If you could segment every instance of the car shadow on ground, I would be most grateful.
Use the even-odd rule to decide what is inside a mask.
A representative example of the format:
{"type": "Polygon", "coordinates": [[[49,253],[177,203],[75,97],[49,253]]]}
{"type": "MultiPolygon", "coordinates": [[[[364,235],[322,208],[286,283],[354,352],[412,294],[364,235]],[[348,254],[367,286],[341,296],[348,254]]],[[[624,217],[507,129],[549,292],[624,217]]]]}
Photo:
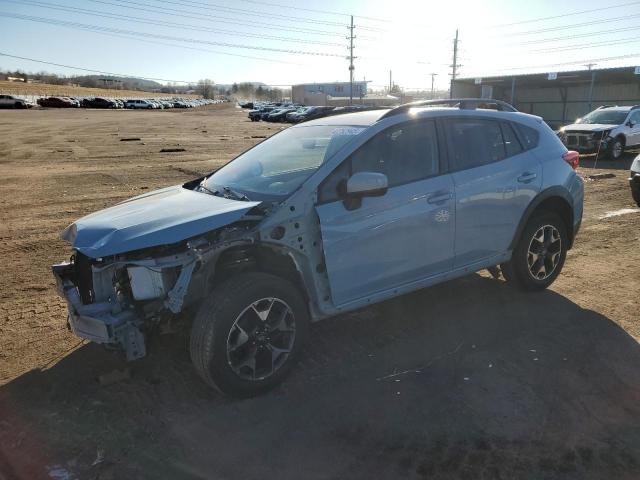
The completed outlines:
{"type": "Polygon", "coordinates": [[[595,154],[584,154],[580,155],[580,167],[587,168],[615,170],[624,170],[629,171],[634,158],[640,153],[640,149],[636,151],[625,152],[619,160],[612,160],[601,154],[597,158],[595,154]]]}
{"type": "Polygon", "coordinates": [[[524,294],[499,281],[480,275],[472,275],[347,315],[329,319],[315,325],[303,359],[281,388],[260,397],[246,400],[226,399],[206,388],[193,372],[184,341],[164,336],[152,343],[149,357],[129,365],[131,378],[101,386],[95,378],[125,365],[118,356],[92,344],[80,347],[47,370],[33,370],[0,388],[0,473],[0,478],[46,478],[52,472],[62,478],[236,478],[325,479],[448,478],[491,479],[510,478],[631,479],[640,476],[640,352],[639,343],[608,318],[577,305],[552,291],[524,294]]]}

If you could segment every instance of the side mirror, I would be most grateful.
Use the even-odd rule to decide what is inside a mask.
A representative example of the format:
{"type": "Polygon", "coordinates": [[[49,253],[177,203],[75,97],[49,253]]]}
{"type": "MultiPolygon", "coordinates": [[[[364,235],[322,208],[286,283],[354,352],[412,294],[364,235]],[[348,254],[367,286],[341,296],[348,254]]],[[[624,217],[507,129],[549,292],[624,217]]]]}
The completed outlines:
{"type": "Polygon", "coordinates": [[[634,127],[635,126],[635,122],[632,120],[630,120],[625,124],[630,127],[634,127]]]}
{"type": "Polygon", "coordinates": [[[385,194],[388,188],[388,180],[385,174],[370,172],[358,172],[345,181],[341,181],[338,187],[338,191],[343,199],[344,207],[348,210],[353,210],[359,208],[362,203],[362,198],[368,196],[381,196],[385,194]]]}
{"type": "Polygon", "coordinates": [[[369,172],[357,172],[348,179],[346,187],[346,196],[351,197],[380,196],[385,194],[388,188],[388,180],[387,176],[381,173],[369,172]]]}

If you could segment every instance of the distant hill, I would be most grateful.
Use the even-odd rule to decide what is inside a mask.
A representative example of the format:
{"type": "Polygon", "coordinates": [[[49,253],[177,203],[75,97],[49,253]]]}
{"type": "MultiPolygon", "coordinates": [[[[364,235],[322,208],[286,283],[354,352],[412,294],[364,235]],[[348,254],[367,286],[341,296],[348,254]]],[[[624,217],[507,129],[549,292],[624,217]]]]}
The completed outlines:
{"type": "Polygon", "coordinates": [[[105,75],[86,75],[82,76],[77,76],[73,77],[73,81],[81,86],[92,87],[103,87],[110,82],[121,83],[122,88],[132,90],[146,90],[148,91],[157,90],[163,87],[163,85],[155,81],[129,77],[121,77],[105,75]]]}

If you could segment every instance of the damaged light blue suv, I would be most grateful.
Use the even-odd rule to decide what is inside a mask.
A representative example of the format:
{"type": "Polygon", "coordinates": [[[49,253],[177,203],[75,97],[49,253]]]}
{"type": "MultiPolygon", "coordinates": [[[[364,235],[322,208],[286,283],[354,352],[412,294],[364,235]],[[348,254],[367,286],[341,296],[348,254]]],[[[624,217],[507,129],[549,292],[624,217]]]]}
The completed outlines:
{"type": "Polygon", "coordinates": [[[300,124],[272,136],[208,176],[143,195],[77,220],[61,234],[73,246],[72,260],[52,267],[60,293],[68,301],[70,329],[78,336],[99,343],[121,346],[130,360],[145,356],[147,337],[167,324],[184,319],[191,327],[190,351],[194,366],[205,381],[225,393],[249,397],[272,387],[282,380],[300,353],[309,323],[476,271],[500,266],[506,280],[528,291],[547,288],[559,274],[582,219],[583,184],[576,172],[579,154],[567,150],[554,133],[540,118],[520,113],[508,104],[493,100],[464,99],[425,102],[388,109],[338,115],[300,124]]]}

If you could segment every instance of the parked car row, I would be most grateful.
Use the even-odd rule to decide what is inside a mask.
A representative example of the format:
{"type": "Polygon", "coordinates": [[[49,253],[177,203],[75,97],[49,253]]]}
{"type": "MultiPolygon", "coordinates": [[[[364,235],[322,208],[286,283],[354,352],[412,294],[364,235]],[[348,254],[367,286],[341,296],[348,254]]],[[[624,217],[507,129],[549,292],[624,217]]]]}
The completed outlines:
{"type": "Polygon", "coordinates": [[[157,109],[180,108],[192,108],[217,103],[222,103],[224,100],[197,99],[176,97],[172,98],[142,99],[130,99],[99,97],[79,97],[57,96],[41,97],[34,102],[21,97],[4,94],[0,96],[0,107],[9,108],[30,108],[36,105],[49,108],[81,108],[120,109],[157,109]]]}
{"type": "Polygon", "coordinates": [[[292,123],[297,123],[336,114],[353,112],[366,110],[376,108],[360,105],[346,106],[342,107],[324,106],[306,106],[297,104],[285,103],[268,103],[248,102],[239,105],[243,108],[251,108],[248,114],[249,120],[254,121],[283,122],[292,123]]]}

